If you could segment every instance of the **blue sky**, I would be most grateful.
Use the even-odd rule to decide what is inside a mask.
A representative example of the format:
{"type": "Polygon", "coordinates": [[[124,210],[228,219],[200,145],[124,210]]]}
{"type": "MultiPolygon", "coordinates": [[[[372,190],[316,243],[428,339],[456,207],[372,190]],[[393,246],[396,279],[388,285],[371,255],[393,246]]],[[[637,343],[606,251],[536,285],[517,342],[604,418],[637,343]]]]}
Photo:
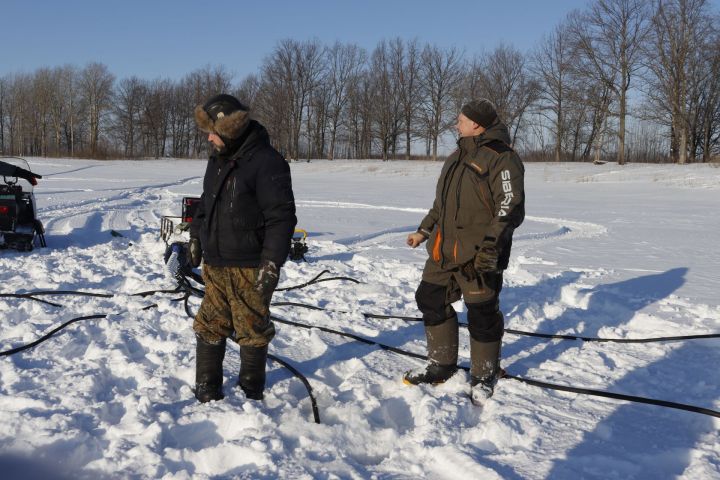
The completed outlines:
{"type": "MultiPolygon", "coordinates": [[[[589,0],[428,1],[424,0],[294,0],[239,1],[219,0],[204,4],[198,1],[132,0],[2,0],[0,8],[0,75],[15,72],[30,72],[42,66],[56,66],[69,63],[80,67],[90,61],[102,61],[119,78],[135,75],[147,79],[162,77],[177,79],[191,71],[209,64],[223,64],[239,78],[254,72],[279,40],[286,38],[302,40],[316,38],[326,45],[338,41],[356,43],[370,50],[383,38],[413,38],[443,46],[457,46],[470,54],[492,49],[502,41],[525,51],[530,50],[572,10],[586,6],[589,0]]],[[[720,0],[711,0],[714,10],[718,11],[720,0]]]]}
{"type": "Polygon", "coordinates": [[[326,45],[338,41],[356,43],[370,50],[383,38],[413,38],[443,46],[456,46],[471,54],[491,49],[502,41],[523,50],[529,50],[571,10],[585,5],[587,0],[554,0],[458,1],[454,2],[387,0],[319,0],[215,1],[211,3],[184,1],[126,0],[122,1],[86,0],[47,1],[33,0],[2,0],[0,11],[0,75],[16,72],[30,72],[42,66],[59,66],[67,63],[82,66],[90,61],[102,61],[119,78],[135,75],[147,79],[162,77],[177,79],[191,71],[209,64],[223,64],[239,78],[255,71],[279,40],[286,38],[302,40],[316,38],[326,45]]]}

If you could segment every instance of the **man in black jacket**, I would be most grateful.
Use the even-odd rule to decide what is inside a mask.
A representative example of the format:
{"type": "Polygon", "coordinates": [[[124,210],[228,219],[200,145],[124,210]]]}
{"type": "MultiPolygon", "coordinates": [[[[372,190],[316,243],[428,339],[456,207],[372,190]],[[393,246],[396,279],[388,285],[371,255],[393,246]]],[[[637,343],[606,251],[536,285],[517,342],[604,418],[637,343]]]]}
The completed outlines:
{"type": "Polygon", "coordinates": [[[256,121],[249,118],[248,108],[232,96],[221,93],[195,109],[195,120],[201,130],[208,133],[208,140],[213,146],[204,178],[201,202],[191,225],[190,260],[197,267],[204,258],[203,275],[206,289],[204,298],[193,325],[197,338],[195,396],[201,402],[222,399],[222,365],[228,336],[240,345],[241,365],[238,383],[248,398],[262,400],[265,383],[265,368],[268,345],[276,332],[268,314],[270,301],[278,282],[280,268],[287,257],[296,221],[294,199],[288,162],[270,145],[267,130],[256,121]]]}

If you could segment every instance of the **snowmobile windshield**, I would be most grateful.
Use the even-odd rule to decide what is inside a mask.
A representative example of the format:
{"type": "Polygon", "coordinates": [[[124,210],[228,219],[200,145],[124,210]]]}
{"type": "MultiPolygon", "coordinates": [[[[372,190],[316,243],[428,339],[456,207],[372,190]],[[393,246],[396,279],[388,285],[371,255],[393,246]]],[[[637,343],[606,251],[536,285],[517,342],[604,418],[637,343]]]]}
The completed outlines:
{"type": "Polygon", "coordinates": [[[26,160],[19,157],[0,157],[0,184],[11,185],[17,185],[21,187],[24,192],[32,192],[34,187],[37,183],[37,179],[42,178],[41,176],[32,172],[26,160]]]}

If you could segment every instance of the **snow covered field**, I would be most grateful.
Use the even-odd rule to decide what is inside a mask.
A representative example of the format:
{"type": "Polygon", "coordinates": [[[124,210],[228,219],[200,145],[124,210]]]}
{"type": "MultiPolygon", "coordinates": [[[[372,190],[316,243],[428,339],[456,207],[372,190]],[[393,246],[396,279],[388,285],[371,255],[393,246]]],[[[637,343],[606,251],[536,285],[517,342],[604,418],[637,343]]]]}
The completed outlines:
{"type": "MultiPolygon", "coordinates": [[[[401,374],[422,362],[329,333],[281,325],[269,351],[307,375],[317,398],[322,425],[315,424],[306,388],[285,367],[269,361],[266,400],[248,403],[235,385],[239,362],[237,347],[230,346],[225,362],[225,400],[201,405],[193,397],[195,343],[190,321],[175,295],[129,296],[133,292],[174,287],[163,266],[164,245],[158,235],[160,216],[179,213],[181,196],[199,194],[204,161],[107,162],[29,158],[32,169],[44,176],[36,190],[40,217],[46,225],[48,248],[26,253],[0,250],[0,294],[44,290],[80,290],[116,294],[111,298],[47,296],[61,308],[24,299],[0,298],[0,352],[30,342],[63,322],[82,315],[111,314],[108,318],[76,323],[36,348],[0,359],[0,478],[321,478],[437,479],[720,478],[720,420],[696,413],[537,388],[511,379],[501,380],[491,401],[482,411],[469,404],[465,371],[438,387],[405,387],[401,374]]],[[[622,338],[720,333],[719,168],[700,166],[527,164],[527,221],[515,234],[514,250],[501,299],[508,329],[622,338]]],[[[322,306],[335,312],[276,306],[272,312],[281,318],[347,332],[425,355],[424,333],[421,323],[364,318],[361,312],[418,316],[413,297],[426,253],[403,245],[432,202],[439,162],[318,162],[291,164],[300,226],[310,232],[308,263],[288,263],[281,276],[281,286],[301,284],[324,269],[365,282],[328,282],[275,295],[274,301],[292,301],[322,306]]],[[[720,340],[627,344],[547,340],[506,334],[502,364],[511,374],[543,381],[667,400],[720,411],[720,340]]],[[[461,332],[461,364],[468,365],[467,331],[461,332]]]]}

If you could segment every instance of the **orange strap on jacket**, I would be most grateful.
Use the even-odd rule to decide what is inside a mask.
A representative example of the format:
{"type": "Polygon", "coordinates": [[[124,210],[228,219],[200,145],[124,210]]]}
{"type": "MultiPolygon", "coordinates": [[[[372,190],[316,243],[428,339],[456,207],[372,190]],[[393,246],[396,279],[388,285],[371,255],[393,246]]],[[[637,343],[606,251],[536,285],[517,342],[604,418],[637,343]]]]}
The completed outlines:
{"type": "Polygon", "coordinates": [[[442,235],[439,229],[437,230],[435,242],[433,248],[433,259],[437,262],[439,262],[441,258],[441,251],[442,235]]]}

